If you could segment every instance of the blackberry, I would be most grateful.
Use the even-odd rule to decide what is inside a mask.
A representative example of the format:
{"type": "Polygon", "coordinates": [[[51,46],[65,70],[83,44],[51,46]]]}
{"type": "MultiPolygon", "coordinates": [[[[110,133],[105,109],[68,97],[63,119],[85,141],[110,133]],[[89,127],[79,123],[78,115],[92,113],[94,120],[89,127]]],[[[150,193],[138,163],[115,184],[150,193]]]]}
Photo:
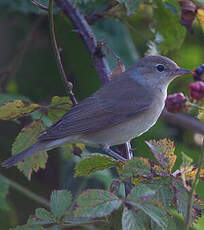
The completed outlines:
{"type": "Polygon", "coordinates": [[[194,72],[194,75],[193,76],[195,81],[204,81],[204,64],[202,64],[196,68],[195,69],[193,72],[194,72]]]}

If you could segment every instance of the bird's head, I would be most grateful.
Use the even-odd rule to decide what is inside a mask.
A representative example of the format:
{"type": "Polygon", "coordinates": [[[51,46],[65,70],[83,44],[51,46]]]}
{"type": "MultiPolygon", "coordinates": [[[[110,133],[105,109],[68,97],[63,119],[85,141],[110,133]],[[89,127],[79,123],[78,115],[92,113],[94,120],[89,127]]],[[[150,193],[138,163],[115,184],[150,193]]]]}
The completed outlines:
{"type": "Polygon", "coordinates": [[[180,75],[192,73],[192,71],[180,68],[175,62],[168,58],[163,56],[146,56],[138,61],[134,66],[130,67],[129,71],[132,73],[131,76],[141,83],[147,85],[151,87],[154,87],[167,88],[170,82],[176,77],[180,75]]]}

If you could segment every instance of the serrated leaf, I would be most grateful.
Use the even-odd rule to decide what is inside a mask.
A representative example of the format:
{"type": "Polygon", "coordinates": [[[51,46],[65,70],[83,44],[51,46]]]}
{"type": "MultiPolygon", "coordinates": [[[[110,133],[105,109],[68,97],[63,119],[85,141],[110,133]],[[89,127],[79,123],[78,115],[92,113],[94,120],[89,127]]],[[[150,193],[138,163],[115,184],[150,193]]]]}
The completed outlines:
{"type": "Polygon", "coordinates": [[[51,120],[53,123],[64,115],[67,111],[71,109],[71,105],[72,105],[71,101],[69,97],[64,97],[54,96],[53,98],[52,96],[51,104],[49,105],[53,106],[49,109],[48,114],[48,116],[51,120]]]}
{"type": "Polygon", "coordinates": [[[190,179],[188,178],[192,177],[193,179],[193,175],[197,175],[195,174],[197,170],[194,170],[194,166],[192,164],[193,160],[188,156],[182,152],[182,163],[180,167],[181,178],[182,178],[184,184],[186,184],[186,178],[190,179]]]}
{"type": "Polygon", "coordinates": [[[8,204],[6,200],[6,197],[8,193],[9,185],[1,175],[0,176],[0,210],[8,210],[9,208],[8,204]]]}
{"type": "Polygon", "coordinates": [[[65,213],[68,208],[71,204],[72,200],[72,196],[70,192],[66,190],[56,190],[58,191],[53,191],[51,195],[50,202],[51,211],[55,218],[59,220],[60,220],[65,213]]]}
{"type": "Polygon", "coordinates": [[[173,167],[176,160],[176,156],[174,153],[175,149],[174,142],[168,139],[161,139],[158,141],[153,140],[147,141],[146,140],[146,144],[147,144],[154,155],[156,159],[161,166],[166,172],[171,173],[173,167]]]}
{"type": "Polygon", "coordinates": [[[53,216],[50,212],[43,208],[39,208],[35,210],[35,213],[36,217],[42,220],[51,220],[52,221],[53,220],[53,216]]]}
{"type": "Polygon", "coordinates": [[[143,157],[137,158],[136,157],[131,160],[127,160],[126,162],[123,170],[121,170],[121,177],[124,179],[132,177],[148,175],[151,174],[151,167],[149,162],[148,159],[142,158],[143,157]]]}
{"type": "Polygon", "coordinates": [[[156,191],[150,188],[146,185],[144,184],[140,184],[142,185],[137,186],[132,189],[130,194],[128,195],[128,199],[127,199],[128,201],[133,200],[134,200],[147,199],[153,196],[154,194],[155,196],[156,191]]]}
{"type": "Polygon", "coordinates": [[[131,209],[127,209],[126,206],[123,211],[122,218],[122,229],[125,230],[145,230],[145,226],[144,226],[142,221],[140,219],[135,211],[131,209]]]}
{"type": "Polygon", "coordinates": [[[165,208],[168,209],[171,204],[172,206],[172,201],[174,197],[174,194],[171,187],[172,187],[171,183],[171,179],[166,177],[162,177],[161,179],[155,179],[150,183],[148,183],[148,187],[152,188],[156,192],[154,198],[162,203],[165,208]]]}
{"type": "Polygon", "coordinates": [[[163,208],[161,207],[156,207],[158,206],[157,202],[155,205],[153,202],[154,201],[144,201],[146,200],[141,201],[137,200],[137,201],[132,200],[128,200],[128,203],[139,209],[145,213],[147,215],[163,229],[167,229],[166,228],[168,224],[168,221],[166,217],[166,214],[163,208]]]}
{"type": "MultiPolygon", "coordinates": [[[[38,137],[41,132],[45,127],[42,121],[38,120],[33,122],[29,125],[23,128],[22,130],[16,138],[12,146],[12,155],[15,155],[20,152],[27,148],[36,142],[38,137]]],[[[45,165],[47,161],[48,155],[47,157],[47,152],[43,151],[41,151],[25,159],[24,162],[21,162],[17,164],[18,169],[23,172],[24,175],[30,180],[33,171],[37,172],[40,168],[45,168],[45,165]]]]}
{"type": "Polygon", "coordinates": [[[176,189],[176,193],[177,209],[178,212],[183,214],[184,218],[186,218],[187,214],[188,203],[189,199],[188,191],[187,190],[182,184],[175,181],[174,180],[174,185],[176,189]]]}
{"type": "Polygon", "coordinates": [[[25,115],[31,113],[40,107],[38,104],[36,104],[23,100],[14,100],[0,106],[0,119],[4,120],[8,120],[17,118],[25,115]]]}
{"type": "MultiPolygon", "coordinates": [[[[185,34],[186,33],[185,29],[180,23],[180,15],[178,14],[173,13],[172,9],[170,9],[165,3],[164,5],[165,2],[159,0],[155,0],[157,7],[154,11],[154,16],[156,28],[156,33],[160,35],[162,38],[159,43],[160,48],[162,52],[162,53],[166,54],[168,51],[180,48],[184,40],[185,34]]],[[[171,0],[171,6],[172,4],[175,8],[179,8],[178,2],[175,0],[171,0]]],[[[179,12],[179,10],[176,11],[179,12]]]]}
{"type": "Polygon", "coordinates": [[[107,168],[113,167],[117,165],[117,162],[113,160],[111,159],[113,158],[104,155],[96,154],[89,154],[88,157],[78,162],[75,167],[75,173],[74,175],[75,177],[80,176],[86,176],[99,170],[103,170],[107,168]]]}
{"type": "Polygon", "coordinates": [[[86,190],[78,197],[77,202],[77,207],[74,212],[75,216],[78,217],[85,217],[89,218],[102,217],[109,215],[112,211],[116,210],[121,206],[122,202],[118,197],[108,191],[102,190],[86,190]]]}

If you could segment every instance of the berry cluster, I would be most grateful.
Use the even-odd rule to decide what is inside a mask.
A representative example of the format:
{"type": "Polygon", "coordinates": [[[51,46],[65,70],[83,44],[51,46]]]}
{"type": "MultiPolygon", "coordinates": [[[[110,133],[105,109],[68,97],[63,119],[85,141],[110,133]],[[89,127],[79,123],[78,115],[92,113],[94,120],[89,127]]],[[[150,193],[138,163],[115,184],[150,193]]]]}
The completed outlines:
{"type": "Polygon", "coordinates": [[[172,113],[180,112],[184,111],[185,107],[186,97],[182,94],[184,93],[174,93],[176,94],[171,94],[167,96],[167,98],[165,102],[165,104],[167,111],[171,112],[172,113]]]}
{"type": "MultiPolygon", "coordinates": [[[[189,85],[190,93],[190,97],[194,100],[200,100],[204,98],[204,64],[202,64],[196,68],[195,69],[193,72],[193,77],[195,81],[189,85]]],[[[185,110],[187,98],[181,93],[177,93],[168,96],[165,103],[167,111],[173,113],[179,112],[183,112],[185,110]]]]}
{"type": "Polygon", "coordinates": [[[189,85],[190,93],[191,98],[197,100],[201,100],[204,96],[204,64],[202,64],[196,68],[195,69],[193,72],[193,77],[195,81],[196,82],[192,83],[189,85]]]}

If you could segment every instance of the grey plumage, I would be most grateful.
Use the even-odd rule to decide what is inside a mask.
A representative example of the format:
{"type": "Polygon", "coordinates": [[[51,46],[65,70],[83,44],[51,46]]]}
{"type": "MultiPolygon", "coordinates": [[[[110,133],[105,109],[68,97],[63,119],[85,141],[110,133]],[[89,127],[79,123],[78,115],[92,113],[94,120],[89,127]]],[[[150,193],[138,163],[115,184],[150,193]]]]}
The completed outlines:
{"type": "MultiPolygon", "coordinates": [[[[85,99],[68,112],[61,118],[42,133],[36,143],[27,149],[3,162],[2,167],[10,167],[15,164],[38,151],[48,150],[65,143],[73,142],[82,142],[86,144],[98,144],[104,147],[107,151],[110,146],[123,143],[129,141],[133,138],[142,134],[154,125],[163,109],[167,91],[168,84],[178,75],[190,72],[179,68],[173,61],[165,57],[159,56],[150,56],[142,59],[134,65],[102,87],[91,96],[85,99]],[[162,65],[165,71],[159,71],[156,65],[162,65]]],[[[116,157],[124,162],[124,159],[115,154],[116,157]]]]}

